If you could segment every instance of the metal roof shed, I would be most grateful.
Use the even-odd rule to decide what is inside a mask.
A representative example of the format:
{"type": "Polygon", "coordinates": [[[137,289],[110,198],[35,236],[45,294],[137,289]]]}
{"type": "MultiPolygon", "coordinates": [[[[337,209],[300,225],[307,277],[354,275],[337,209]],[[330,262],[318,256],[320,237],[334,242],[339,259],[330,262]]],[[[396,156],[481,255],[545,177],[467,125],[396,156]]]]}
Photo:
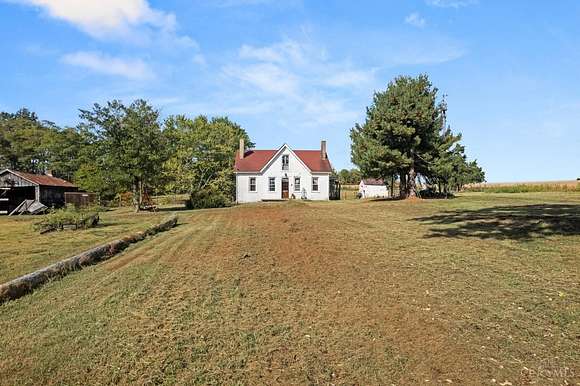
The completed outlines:
{"type": "Polygon", "coordinates": [[[0,214],[9,214],[25,200],[35,200],[49,207],[62,207],[65,203],[65,192],[73,192],[78,191],[77,187],[68,181],[49,175],[40,175],[5,169],[0,172],[0,214]]]}

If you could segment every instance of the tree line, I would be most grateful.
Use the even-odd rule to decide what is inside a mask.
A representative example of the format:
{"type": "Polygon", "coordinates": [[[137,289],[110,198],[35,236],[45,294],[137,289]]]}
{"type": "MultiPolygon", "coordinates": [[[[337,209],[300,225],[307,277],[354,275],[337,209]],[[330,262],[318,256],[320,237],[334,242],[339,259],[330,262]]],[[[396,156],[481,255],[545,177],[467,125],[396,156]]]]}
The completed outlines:
{"type": "Polygon", "coordinates": [[[189,205],[193,207],[224,206],[232,202],[235,190],[235,183],[232,166],[239,139],[243,138],[249,146],[253,145],[245,130],[241,126],[225,117],[208,118],[201,115],[193,119],[181,115],[171,116],[162,121],[158,110],[145,101],[138,98],[128,106],[117,100],[110,101],[103,105],[95,104],[89,109],[80,110],[80,122],[74,127],[61,128],[49,121],[40,120],[36,114],[24,108],[14,113],[0,112],[0,167],[39,174],[51,171],[53,175],[72,181],[82,189],[98,193],[103,201],[111,200],[125,192],[132,192],[133,205],[137,211],[143,206],[146,194],[186,193],[190,195],[189,205]]]}
{"type": "MultiPolygon", "coordinates": [[[[229,205],[235,197],[233,161],[241,137],[250,148],[253,144],[244,128],[225,117],[208,118],[202,115],[192,119],[182,115],[173,115],[161,121],[159,111],[144,100],[138,99],[127,106],[117,99],[81,110],[77,126],[60,128],[51,121],[40,120],[35,113],[25,109],[12,113],[0,112],[0,167],[41,174],[49,170],[56,176],[72,181],[84,190],[98,193],[103,201],[112,200],[125,192],[130,192],[136,211],[142,207],[147,194],[190,194],[190,207],[212,207],[229,205]]],[[[433,189],[445,194],[468,183],[485,181],[484,172],[475,161],[468,161],[460,134],[455,134],[446,123],[447,104],[437,97],[438,90],[431,83],[426,75],[415,77],[400,76],[391,81],[386,90],[374,94],[373,103],[367,110],[365,122],[351,129],[351,157],[358,169],[343,169],[337,175],[342,184],[358,184],[363,176],[383,179],[392,185],[398,180],[401,197],[414,197],[417,193],[416,180],[421,179],[433,189]]]]}
{"type": "Polygon", "coordinates": [[[385,91],[375,92],[371,106],[367,107],[365,123],[354,125],[350,133],[352,142],[351,151],[351,160],[366,177],[380,178],[386,181],[399,181],[400,196],[404,198],[417,196],[417,180],[422,179],[433,190],[445,195],[454,190],[459,190],[464,184],[482,182],[486,179],[484,172],[475,160],[469,161],[465,153],[465,147],[461,143],[461,133],[455,134],[446,123],[447,104],[444,99],[438,100],[438,89],[432,85],[427,75],[420,75],[416,77],[400,76],[391,81],[385,91]]]}
{"type": "Polygon", "coordinates": [[[339,181],[343,185],[358,185],[363,177],[361,171],[355,168],[349,169],[341,169],[336,175],[339,181]]]}

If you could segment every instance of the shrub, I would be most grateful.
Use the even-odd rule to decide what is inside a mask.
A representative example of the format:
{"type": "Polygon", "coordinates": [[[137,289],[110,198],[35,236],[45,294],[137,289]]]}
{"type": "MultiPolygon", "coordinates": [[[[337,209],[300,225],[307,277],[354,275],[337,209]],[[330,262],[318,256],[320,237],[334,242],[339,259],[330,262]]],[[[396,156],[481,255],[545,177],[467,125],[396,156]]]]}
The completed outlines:
{"type": "Polygon", "coordinates": [[[424,189],[417,193],[420,198],[429,199],[441,199],[454,198],[454,194],[447,192],[449,193],[439,192],[435,190],[436,189],[429,187],[431,188],[424,189]]]}
{"type": "Polygon", "coordinates": [[[186,207],[189,209],[197,209],[210,208],[227,207],[232,205],[232,201],[229,197],[222,193],[206,189],[192,192],[188,201],[186,201],[186,207]]]}
{"type": "Polygon", "coordinates": [[[52,210],[40,221],[34,224],[33,226],[35,230],[40,232],[41,234],[57,230],[72,229],[86,229],[96,226],[100,220],[98,211],[92,210],[77,210],[73,208],[67,208],[61,209],[52,210]]]}
{"type": "Polygon", "coordinates": [[[185,194],[168,194],[166,195],[156,196],[152,199],[159,205],[181,205],[185,203],[189,200],[188,196],[185,194]]]}
{"type": "Polygon", "coordinates": [[[133,196],[132,192],[122,192],[124,193],[119,193],[116,195],[114,200],[110,202],[110,204],[116,206],[121,207],[132,206],[133,204],[133,196]]]}

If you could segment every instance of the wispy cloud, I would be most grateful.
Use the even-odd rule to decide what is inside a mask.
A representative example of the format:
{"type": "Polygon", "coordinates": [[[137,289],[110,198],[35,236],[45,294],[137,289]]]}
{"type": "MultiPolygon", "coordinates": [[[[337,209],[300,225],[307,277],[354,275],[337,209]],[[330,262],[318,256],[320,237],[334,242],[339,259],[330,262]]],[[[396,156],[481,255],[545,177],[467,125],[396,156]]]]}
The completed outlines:
{"type": "Polygon", "coordinates": [[[404,19],[405,23],[418,28],[424,28],[426,24],[426,20],[418,13],[415,12],[410,14],[404,19]]]}
{"type": "Polygon", "coordinates": [[[240,114],[265,114],[267,109],[270,113],[275,112],[277,126],[298,133],[302,130],[320,130],[328,126],[350,127],[360,114],[359,110],[351,106],[350,99],[360,86],[367,87],[374,81],[375,69],[356,68],[349,60],[337,60],[330,58],[325,48],[308,40],[286,39],[276,43],[264,46],[242,45],[237,53],[237,58],[227,65],[222,67],[222,74],[225,80],[224,88],[228,95],[220,100],[222,104],[229,100],[230,110],[236,111],[240,114]]]}
{"type": "Polygon", "coordinates": [[[192,59],[193,63],[194,63],[200,66],[204,67],[208,64],[204,55],[200,53],[198,53],[194,55],[192,59]]]}
{"type": "Polygon", "coordinates": [[[233,77],[266,92],[283,93],[289,96],[315,90],[320,87],[338,88],[360,84],[367,84],[374,79],[374,69],[354,69],[349,62],[333,61],[328,58],[326,50],[309,43],[288,39],[268,46],[257,47],[249,45],[242,45],[238,52],[239,62],[224,67],[223,72],[228,76],[233,77]]]}
{"type": "Polygon", "coordinates": [[[431,6],[439,7],[444,8],[459,8],[474,5],[478,3],[478,0],[426,0],[426,3],[431,6]]]}
{"type": "Polygon", "coordinates": [[[67,54],[62,57],[62,61],[67,64],[80,67],[85,68],[97,73],[108,75],[118,76],[126,78],[130,80],[150,80],[155,77],[154,73],[146,63],[139,59],[125,59],[109,56],[99,52],[94,52],[81,51],[67,54]]]}
{"type": "Polygon", "coordinates": [[[310,47],[293,40],[285,40],[282,42],[276,43],[269,46],[259,47],[248,45],[242,45],[239,51],[239,57],[242,59],[251,59],[264,62],[289,63],[288,64],[300,65],[305,63],[305,55],[307,54],[311,56],[316,55],[310,47]]]}
{"type": "Polygon", "coordinates": [[[278,65],[271,63],[258,63],[245,66],[230,65],[223,68],[224,74],[237,79],[264,92],[269,93],[282,94],[288,96],[294,95],[298,89],[299,85],[299,78],[293,74],[278,65]]]}
{"type": "Polygon", "coordinates": [[[460,58],[465,55],[465,50],[462,48],[451,44],[447,45],[443,43],[435,49],[429,49],[420,45],[414,46],[400,47],[397,51],[392,53],[390,59],[393,65],[434,65],[449,62],[460,58]]]}
{"type": "Polygon", "coordinates": [[[254,59],[262,61],[275,62],[281,62],[284,58],[283,54],[279,50],[274,47],[255,47],[248,45],[243,45],[239,51],[239,56],[243,59],[254,59]]]}

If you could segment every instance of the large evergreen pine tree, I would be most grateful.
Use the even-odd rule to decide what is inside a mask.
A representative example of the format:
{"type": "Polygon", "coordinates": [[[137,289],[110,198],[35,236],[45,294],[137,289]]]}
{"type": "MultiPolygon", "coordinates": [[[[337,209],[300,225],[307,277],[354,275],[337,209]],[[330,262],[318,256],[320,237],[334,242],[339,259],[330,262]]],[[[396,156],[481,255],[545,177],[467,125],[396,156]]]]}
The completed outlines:
{"type": "Polygon", "coordinates": [[[437,89],[433,87],[426,74],[417,77],[401,76],[390,82],[386,91],[375,93],[372,105],[368,108],[365,122],[362,126],[357,124],[351,131],[352,147],[352,160],[361,170],[366,175],[385,179],[397,174],[400,179],[400,193],[402,197],[416,197],[416,174],[427,174],[430,162],[433,158],[443,122],[442,105],[437,102],[437,89]]]}
{"type": "Polygon", "coordinates": [[[415,77],[401,76],[394,79],[384,92],[376,92],[371,106],[367,108],[366,120],[363,125],[356,124],[351,131],[352,146],[351,151],[353,163],[359,167],[364,176],[386,179],[398,177],[400,184],[400,196],[404,198],[417,196],[416,182],[418,175],[422,176],[429,184],[439,187],[439,192],[447,193],[450,187],[459,188],[466,183],[484,180],[483,172],[476,162],[468,163],[464,151],[464,146],[460,145],[461,135],[455,134],[446,126],[445,117],[447,107],[445,101],[437,101],[437,89],[431,83],[426,74],[415,77]]]}

